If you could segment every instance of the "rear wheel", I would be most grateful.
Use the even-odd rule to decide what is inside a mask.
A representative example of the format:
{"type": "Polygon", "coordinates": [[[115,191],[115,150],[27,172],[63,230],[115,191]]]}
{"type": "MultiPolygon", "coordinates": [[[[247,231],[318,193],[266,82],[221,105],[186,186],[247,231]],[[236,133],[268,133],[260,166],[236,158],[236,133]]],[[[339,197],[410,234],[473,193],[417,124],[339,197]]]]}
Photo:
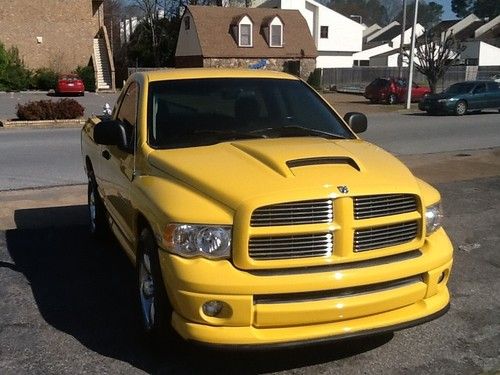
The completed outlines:
{"type": "Polygon", "coordinates": [[[465,101],[461,100],[459,101],[458,101],[455,107],[455,113],[457,116],[461,116],[465,114],[467,111],[467,104],[465,101]]]}
{"type": "Polygon", "coordinates": [[[136,264],[137,268],[137,281],[140,307],[144,331],[150,340],[159,341],[165,341],[173,336],[170,322],[172,311],[164,286],[161,271],[159,264],[158,247],[152,231],[148,228],[144,228],[140,235],[136,264]]]}
{"type": "Polygon", "coordinates": [[[394,104],[396,104],[397,100],[397,98],[395,94],[390,94],[387,99],[387,103],[391,105],[394,104]]]}

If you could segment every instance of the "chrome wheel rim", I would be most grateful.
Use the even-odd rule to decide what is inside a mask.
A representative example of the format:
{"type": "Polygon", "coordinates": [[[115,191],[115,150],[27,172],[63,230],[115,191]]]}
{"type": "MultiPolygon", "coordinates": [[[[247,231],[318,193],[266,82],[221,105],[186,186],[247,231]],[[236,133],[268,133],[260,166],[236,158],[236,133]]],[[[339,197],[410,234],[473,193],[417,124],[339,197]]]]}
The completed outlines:
{"type": "Polygon", "coordinates": [[[396,101],[396,97],[394,95],[390,95],[389,98],[389,104],[394,104],[396,101]]]}
{"type": "Polygon", "coordinates": [[[91,232],[94,233],[96,230],[96,199],[94,190],[92,186],[92,182],[90,180],[89,183],[89,194],[88,205],[89,209],[90,227],[91,232]]]}
{"type": "Polygon", "coordinates": [[[466,109],[465,103],[458,103],[457,106],[457,110],[456,108],[457,114],[462,115],[465,113],[466,109]]]}
{"type": "Polygon", "coordinates": [[[155,306],[154,291],[155,289],[154,282],[151,271],[151,267],[150,258],[148,254],[143,254],[140,265],[139,270],[139,288],[142,312],[143,320],[146,330],[151,330],[154,324],[155,306]]]}

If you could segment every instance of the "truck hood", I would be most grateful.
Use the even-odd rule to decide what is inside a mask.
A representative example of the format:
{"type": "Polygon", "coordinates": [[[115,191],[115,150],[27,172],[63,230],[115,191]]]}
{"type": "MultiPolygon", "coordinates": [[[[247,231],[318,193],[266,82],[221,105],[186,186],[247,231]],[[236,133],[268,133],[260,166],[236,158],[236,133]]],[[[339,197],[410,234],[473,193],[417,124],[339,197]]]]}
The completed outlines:
{"type": "Polygon", "coordinates": [[[157,174],[166,174],[233,209],[249,200],[262,198],[279,200],[302,199],[384,193],[419,193],[416,180],[411,173],[399,160],[375,145],[359,140],[330,140],[313,137],[246,140],[220,143],[215,145],[188,148],[152,151],[148,156],[149,163],[158,170],[157,174]]]}

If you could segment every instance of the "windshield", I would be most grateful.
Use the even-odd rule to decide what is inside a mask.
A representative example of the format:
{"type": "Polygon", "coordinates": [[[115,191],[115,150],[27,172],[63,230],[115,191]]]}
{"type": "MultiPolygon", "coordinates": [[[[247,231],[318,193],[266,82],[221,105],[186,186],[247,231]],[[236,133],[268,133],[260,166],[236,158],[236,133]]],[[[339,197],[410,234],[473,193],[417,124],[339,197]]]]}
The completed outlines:
{"type": "Polygon", "coordinates": [[[305,136],[312,136],[328,138],[355,138],[338,117],[319,97],[315,92],[302,82],[297,80],[250,78],[212,78],[202,79],[177,80],[154,82],[150,84],[148,103],[148,141],[153,148],[174,148],[207,145],[230,140],[242,139],[305,136]]]}
{"type": "Polygon", "coordinates": [[[466,82],[464,83],[460,83],[454,84],[447,88],[444,92],[444,93],[451,94],[462,94],[470,92],[473,88],[475,84],[470,82],[466,82]]]}

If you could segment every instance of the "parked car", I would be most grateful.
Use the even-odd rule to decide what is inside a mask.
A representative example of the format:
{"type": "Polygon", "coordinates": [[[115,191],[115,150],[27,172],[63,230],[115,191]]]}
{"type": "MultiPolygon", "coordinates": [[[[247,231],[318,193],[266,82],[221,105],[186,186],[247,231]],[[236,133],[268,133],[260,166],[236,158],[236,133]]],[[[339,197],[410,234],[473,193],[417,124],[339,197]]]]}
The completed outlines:
{"type": "Polygon", "coordinates": [[[441,226],[442,216],[439,191],[413,175],[397,158],[355,135],[366,130],[367,120],[365,115],[349,111],[342,119],[321,96],[296,77],[283,73],[259,70],[179,69],[168,71],[135,73],[129,77],[110,117],[90,117],[81,131],[81,149],[88,180],[89,231],[98,237],[112,230],[136,268],[136,288],[144,330],[152,338],[161,338],[172,329],[185,339],[212,345],[241,346],[299,344],[398,330],[437,318],[448,310],[450,297],[447,286],[452,266],[452,244],[441,226]]]}
{"type": "Polygon", "coordinates": [[[500,83],[500,74],[495,74],[491,76],[490,79],[496,82],[500,83]]]}
{"type": "Polygon", "coordinates": [[[458,115],[463,115],[469,111],[479,111],[483,109],[500,109],[500,83],[492,81],[467,81],[454,84],[449,87],[441,93],[437,94],[429,94],[422,99],[419,104],[419,109],[430,114],[447,113],[458,115]]]}
{"type": "MultiPolygon", "coordinates": [[[[365,89],[364,96],[373,103],[381,102],[382,103],[393,104],[406,101],[408,83],[407,80],[400,78],[377,78],[368,85],[365,89]]],[[[412,86],[412,101],[417,102],[426,94],[431,92],[428,87],[413,83],[412,86]]]]}
{"type": "Polygon", "coordinates": [[[68,94],[74,94],[78,95],[83,96],[85,91],[85,87],[82,79],[80,79],[77,75],[71,74],[61,75],[58,79],[56,86],[55,92],[59,95],[68,94]]]}

